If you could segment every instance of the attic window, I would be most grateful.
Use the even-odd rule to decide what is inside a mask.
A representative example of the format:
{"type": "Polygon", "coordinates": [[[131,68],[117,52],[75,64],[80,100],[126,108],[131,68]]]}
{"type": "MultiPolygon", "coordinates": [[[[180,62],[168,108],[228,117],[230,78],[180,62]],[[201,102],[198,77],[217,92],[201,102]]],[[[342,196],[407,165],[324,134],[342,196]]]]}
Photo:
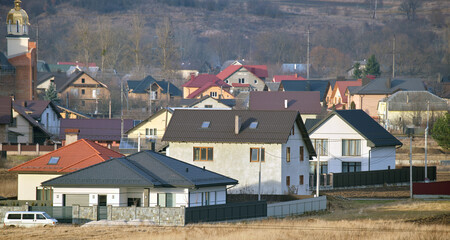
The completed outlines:
{"type": "Polygon", "coordinates": [[[258,122],[253,122],[251,123],[249,128],[252,129],[256,129],[258,125],[258,122]]]}
{"type": "Polygon", "coordinates": [[[204,121],[201,126],[201,128],[209,128],[210,122],[208,121],[204,121]]]}
{"type": "Polygon", "coordinates": [[[61,157],[51,157],[49,161],[48,160],[48,165],[56,165],[58,162],[60,158],[61,157]]]}

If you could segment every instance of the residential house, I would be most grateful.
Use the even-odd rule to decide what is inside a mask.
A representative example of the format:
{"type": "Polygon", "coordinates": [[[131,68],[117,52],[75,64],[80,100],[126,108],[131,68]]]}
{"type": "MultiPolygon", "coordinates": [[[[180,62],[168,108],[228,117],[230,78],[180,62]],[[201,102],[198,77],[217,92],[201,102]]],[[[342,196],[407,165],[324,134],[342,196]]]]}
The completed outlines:
{"type": "Polygon", "coordinates": [[[361,61],[353,61],[353,63],[352,67],[347,70],[347,73],[348,77],[353,77],[354,72],[355,70],[354,66],[357,62],[358,63],[360,64],[359,69],[359,70],[364,71],[367,64],[367,60],[365,59],[361,61]]]}
{"type": "Polygon", "coordinates": [[[417,127],[425,127],[427,123],[427,119],[428,117],[431,123],[441,116],[446,114],[449,110],[449,106],[447,100],[441,98],[427,91],[401,91],[381,100],[378,104],[378,115],[380,121],[387,130],[407,130],[403,128],[408,125],[413,125],[417,127]]]}
{"type": "Polygon", "coordinates": [[[282,82],[266,82],[263,91],[278,91],[279,87],[281,83],[282,82]]]}
{"type": "Polygon", "coordinates": [[[303,80],[297,81],[293,80],[287,80],[289,81],[283,80],[285,81],[281,81],[281,83],[279,87],[279,91],[283,91],[287,92],[292,91],[319,91],[320,93],[320,102],[324,102],[326,91],[329,87],[331,81],[327,80],[303,80]]]}
{"type": "MultiPolygon", "coordinates": [[[[54,137],[52,133],[47,130],[39,121],[33,118],[32,113],[27,107],[26,101],[22,101],[21,104],[13,103],[13,118],[11,122],[8,127],[8,142],[13,143],[18,143],[29,144],[36,143],[43,144],[47,141],[54,137]]],[[[52,129],[56,129],[58,120],[57,117],[54,121],[49,115],[49,121],[47,126],[51,127],[52,129]]],[[[51,113],[52,110],[48,110],[47,113],[51,113]]],[[[45,114],[44,118],[48,117],[45,114]]],[[[46,119],[43,120],[46,122],[46,119]]]]}
{"type": "MultiPolygon", "coordinates": [[[[284,63],[283,65],[282,63],[281,69],[283,73],[293,73],[302,74],[306,75],[307,73],[307,64],[295,63],[284,63]]],[[[311,67],[311,65],[309,66],[311,67]]],[[[313,69],[309,69],[311,70],[313,69]]]]}
{"type": "Polygon", "coordinates": [[[52,83],[53,85],[54,83],[55,90],[57,89],[66,83],[69,77],[66,73],[62,73],[42,72],[38,72],[37,89],[38,96],[39,95],[44,96],[46,90],[47,91],[52,83]]]}
{"type": "Polygon", "coordinates": [[[90,119],[92,118],[84,114],[68,108],[57,104],[55,104],[58,109],[62,119],[90,119]]]}
{"type": "Polygon", "coordinates": [[[311,162],[311,173],[316,173],[317,160],[320,155],[320,173],[331,173],[352,172],[382,170],[389,169],[395,169],[396,147],[401,146],[401,142],[388,132],[365,112],[361,110],[337,110],[331,112],[325,117],[308,130],[309,134],[317,153],[318,157],[311,162]]]}
{"type": "Polygon", "coordinates": [[[289,80],[293,81],[298,80],[306,80],[306,79],[302,77],[297,74],[292,74],[294,75],[274,75],[273,78],[272,82],[280,82],[284,80],[289,81],[289,80]]]}
{"type": "Polygon", "coordinates": [[[306,121],[306,119],[316,119],[318,115],[322,112],[322,107],[320,101],[320,93],[317,91],[313,91],[305,92],[301,91],[295,92],[281,92],[250,92],[250,110],[292,110],[300,112],[303,121],[306,121]]]}
{"type": "Polygon", "coordinates": [[[180,106],[184,108],[209,109],[226,109],[231,110],[236,104],[236,100],[234,99],[218,99],[211,97],[208,95],[198,99],[183,99],[179,101],[180,106]]]}
{"type": "Polygon", "coordinates": [[[348,98],[346,94],[345,96],[345,93],[348,87],[352,86],[356,86],[357,87],[362,85],[362,79],[358,79],[360,80],[352,81],[336,81],[334,85],[334,88],[331,88],[331,84],[330,86],[327,90],[326,97],[326,104],[329,109],[333,108],[336,110],[347,109],[351,109],[351,107],[349,103],[348,102],[348,98]]]}
{"type": "Polygon", "coordinates": [[[87,139],[95,142],[101,145],[118,150],[120,144],[122,132],[124,133],[133,127],[133,120],[129,119],[123,119],[123,130],[122,127],[122,119],[61,119],[60,130],[60,138],[64,143],[66,139],[66,135],[65,133],[66,129],[79,129],[79,138],[87,139]]]}
{"type": "Polygon", "coordinates": [[[284,194],[288,193],[303,194],[309,194],[309,180],[308,176],[309,160],[316,155],[300,115],[297,111],[265,111],[231,110],[227,111],[219,110],[186,110],[178,109],[174,113],[162,141],[170,142],[167,155],[196,166],[205,168],[236,179],[240,182],[239,187],[233,188],[230,192],[239,193],[258,194],[258,184],[259,169],[261,169],[261,194],[284,194]]]}
{"type": "Polygon", "coordinates": [[[147,147],[147,149],[151,149],[157,151],[159,151],[167,145],[161,141],[161,140],[166,130],[171,118],[173,114],[173,110],[169,109],[162,109],[152,115],[138,124],[127,131],[125,133],[129,139],[135,139],[137,143],[137,138],[141,138],[140,143],[142,145],[146,143],[148,144],[153,143],[155,147],[147,147]]]}
{"type": "Polygon", "coordinates": [[[138,99],[146,101],[153,100],[153,101],[168,100],[170,95],[170,100],[181,99],[182,94],[178,87],[167,81],[163,80],[159,81],[156,80],[150,75],[141,80],[127,80],[128,92],[128,97],[131,99],[138,99]],[[148,95],[151,94],[151,96],[148,95]]]}
{"type": "Polygon", "coordinates": [[[367,83],[363,82],[362,87],[348,87],[346,93],[348,100],[348,104],[354,103],[356,109],[362,109],[373,118],[378,119],[378,113],[377,109],[379,101],[393,94],[398,91],[422,91],[426,90],[423,82],[419,79],[401,79],[397,78],[393,79],[387,78],[378,78],[371,80],[367,83]]]}
{"type": "Polygon", "coordinates": [[[226,187],[238,184],[237,180],[213,172],[151,151],[143,151],[126,157],[115,158],[45,182],[41,185],[53,188],[53,206],[71,206],[75,204],[82,206],[111,206],[166,207],[189,207],[224,204],[226,203],[226,187]]]}
{"type": "Polygon", "coordinates": [[[267,65],[243,65],[238,62],[236,62],[231,65],[224,69],[224,70],[217,74],[217,77],[222,80],[226,83],[232,85],[233,94],[236,95],[242,91],[263,91],[265,85],[265,81],[268,76],[267,65]]]}
{"type": "Polygon", "coordinates": [[[61,116],[58,109],[55,104],[50,101],[43,100],[23,101],[20,100],[13,103],[23,107],[26,113],[34,119],[50,133],[55,136],[59,135],[60,128],[60,124],[61,116]]]}
{"type": "Polygon", "coordinates": [[[0,143],[8,142],[8,131],[9,133],[8,127],[9,125],[12,121],[12,101],[11,97],[1,97],[0,95],[0,143]]]}
{"type": "MultiPolygon", "coordinates": [[[[97,144],[89,140],[84,139],[80,139],[49,153],[26,162],[8,170],[11,172],[18,173],[18,200],[52,200],[52,187],[42,187],[41,183],[48,180],[105,161],[111,158],[122,157],[123,155],[114,151],[97,144]]],[[[76,132],[68,133],[71,134],[76,134],[76,132]]]]}
{"type": "Polygon", "coordinates": [[[182,85],[183,89],[183,98],[186,99],[202,98],[205,96],[209,96],[216,99],[233,99],[234,97],[230,92],[230,88],[231,86],[227,84],[223,81],[214,75],[208,74],[201,74],[197,76],[192,75],[189,81],[182,85]]]}

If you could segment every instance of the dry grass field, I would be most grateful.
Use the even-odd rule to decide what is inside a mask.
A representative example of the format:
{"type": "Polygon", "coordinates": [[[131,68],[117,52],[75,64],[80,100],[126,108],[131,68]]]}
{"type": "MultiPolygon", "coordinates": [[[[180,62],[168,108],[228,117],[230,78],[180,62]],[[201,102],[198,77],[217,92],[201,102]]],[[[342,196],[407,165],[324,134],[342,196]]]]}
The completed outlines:
{"type": "Polygon", "coordinates": [[[63,225],[53,228],[34,228],[30,229],[14,228],[0,229],[1,239],[32,239],[38,237],[42,239],[157,239],[230,239],[236,240],[247,239],[336,239],[450,239],[450,201],[425,202],[421,201],[347,201],[332,198],[330,202],[331,210],[327,212],[314,215],[279,219],[270,219],[258,221],[210,224],[198,224],[181,227],[81,227],[63,225]]]}

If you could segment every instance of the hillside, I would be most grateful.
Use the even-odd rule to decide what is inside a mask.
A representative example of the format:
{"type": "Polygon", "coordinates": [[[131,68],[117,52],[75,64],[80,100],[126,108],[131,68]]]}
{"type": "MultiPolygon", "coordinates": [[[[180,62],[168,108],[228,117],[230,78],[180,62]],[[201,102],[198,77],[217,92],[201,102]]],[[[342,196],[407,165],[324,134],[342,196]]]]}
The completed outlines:
{"type": "MultiPolygon", "coordinates": [[[[165,0],[135,1],[41,0],[28,1],[23,0],[23,8],[29,13],[32,26],[30,36],[34,41],[39,28],[39,56],[48,62],[84,60],[88,59],[101,65],[103,55],[106,66],[125,72],[131,71],[138,58],[141,65],[148,67],[162,66],[158,56],[160,48],[156,30],[163,23],[165,17],[170,19],[175,41],[174,46],[177,55],[173,57],[174,67],[179,66],[181,62],[188,63],[194,68],[199,68],[206,60],[213,65],[219,65],[229,59],[244,59],[263,64],[276,65],[285,62],[306,62],[306,42],[308,25],[311,30],[311,61],[319,76],[334,76],[344,74],[352,61],[367,58],[372,54],[376,54],[381,63],[383,72],[388,75],[391,68],[393,35],[397,36],[397,74],[415,76],[436,76],[437,71],[447,75],[450,61],[449,35],[450,2],[445,0],[433,0],[424,2],[417,11],[417,16],[414,21],[408,19],[398,8],[402,1],[388,0],[380,0],[376,13],[376,19],[372,18],[373,12],[367,3],[373,0],[245,0],[216,0],[212,1],[198,0],[165,0]],[[98,46],[100,24],[109,25],[114,42],[110,51],[102,51],[98,46]],[[90,45],[80,46],[80,29],[83,24],[87,26],[90,45]],[[137,36],[133,31],[135,19],[139,19],[141,36],[137,36]],[[133,39],[140,37],[138,49],[133,39]],[[90,53],[81,54],[82,50],[88,48],[90,53]]],[[[1,22],[12,5],[12,0],[0,2],[1,22]]],[[[0,35],[0,50],[5,51],[5,38],[6,30],[1,30],[0,35]]]]}

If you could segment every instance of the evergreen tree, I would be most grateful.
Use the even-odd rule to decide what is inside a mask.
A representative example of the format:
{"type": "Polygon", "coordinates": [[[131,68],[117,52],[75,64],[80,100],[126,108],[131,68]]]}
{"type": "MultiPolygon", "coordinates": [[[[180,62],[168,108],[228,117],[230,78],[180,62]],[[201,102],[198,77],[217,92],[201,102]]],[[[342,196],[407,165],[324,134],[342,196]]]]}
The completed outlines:
{"type": "Polygon", "coordinates": [[[433,137],[441,147],[445,149],[449,149],[450,147],[450,113],[445,113],[447,114],[443,116],[439,118],[438,118],[434,124],[432,134],[433,137]]]}
{"type": "Polygon", "coordinates": [[[49,87],[45,92],[45,94],[44,99],[50,101],[55,102],[59,102],[59,100],[57,94],[57,93],[54,82],[53,84],[52,82],[49,87]]]}
{"type": "Polygon", "coordinates": [[[353,78],[358,79],[360,79],[361,78],[363,73],[361,69],[360,68],[360,64],[361,63],[357,62],[353,65],[353,78]]]}
{"type": "Polygon", "coordinates": [[[354,101],[352,101],[350,105],[350,109],[356,109],[356,105],[354,101]]]}
{"type": "Polygon", "coordinates": [[[380,76],[381,72],[380,70],[380,66],[377,60],[376,59],[374,54],[372,54],[370,58],[368,60],[366,66],[364,70],[364,75],[369,75],[380,76]]]}

